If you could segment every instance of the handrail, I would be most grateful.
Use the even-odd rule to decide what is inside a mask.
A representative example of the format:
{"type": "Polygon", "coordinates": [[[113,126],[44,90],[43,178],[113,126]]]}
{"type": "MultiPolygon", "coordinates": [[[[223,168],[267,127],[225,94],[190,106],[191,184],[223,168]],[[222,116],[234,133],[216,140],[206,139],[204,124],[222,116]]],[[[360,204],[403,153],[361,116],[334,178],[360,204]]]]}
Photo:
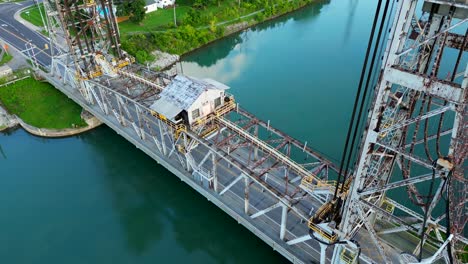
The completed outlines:
{"type": "Polygon", "coordinates": [[[135,74],[119,69],[118,68],[117,73],[121,74],[138,81],[142,83],[157,89],[159,90],[163,90],[165,88],[161,86],[150,81],[135,74]]]}
{"type": "Polygon", "coordinates": [[[340,259],[347,264],[351,264],[355,262],[354,261],[356,256],[356,254],[346,249],[343,249],[340,254],[340,259]],[[348,256],[346,253],[347,251],[349,254],[348,256]]]}
{"type": "Polygon", "coordinates": [[[312,217],[308,222],[308,227],[312,230],[317,233],[321,236],[326,239],[330,242],[333,242],[337,240],[337,234],[330,234],[317,225],[315,225],[312,221],[312,217]]]}
{"type": "Polygon", "coordinates": [[[195,127],[207,123],[207,122],[212,120],[217,117],[220,117],[228,113],[234,109],[236,107],[234,99],[231,98],[231,100],[222,105],[215,109],[213,113],[210,113],[210,114],[195,121],[194,124],[195,127]]]}
{"type": "Polygon", "coordinates": [[[186,126],[183,124],[177,124],[169,120],[163,115],[153,110],[151,110],[151,115],[155,117],[173,129],[174,129],[175,133],[175,137],[176,137],[182,132],[186,132],[187,130],[186,126]]]}
{"type": "Polygon", "coordinates": [[[327,189],[331,192],[334,192],[337,181],[326,181],[328,185],[319,185],[313,184],[313,177],[309,176],[305,176],[301,181],[301,186],[311,191],[314,191],[318,189],[327,189]]]}
{"type": "Polygon", "coordinates": [[[266,153],[276,158],[286,164],[295,172],[300,176],[307,177],[311,177],[312,181],[310,182],[315,184],[320,187],[333,187],[324,181],[320,179],[315,175],[307,170],[302,166],[294,161],[290,158],[269,145],[258,138],[245,131],[241,128],[235,124],[228,120],[224,118],[218,118],[217,120],[224,125],[235,131],[239,136],[243,137],[251,142],[261,149],[266,153]]]}

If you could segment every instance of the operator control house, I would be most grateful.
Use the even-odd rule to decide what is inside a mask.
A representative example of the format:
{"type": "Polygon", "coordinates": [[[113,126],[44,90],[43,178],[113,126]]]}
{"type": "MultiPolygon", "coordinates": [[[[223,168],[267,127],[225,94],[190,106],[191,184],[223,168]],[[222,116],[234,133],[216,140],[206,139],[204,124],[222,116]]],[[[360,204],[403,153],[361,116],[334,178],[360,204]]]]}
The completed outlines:
{"type": "Polygon", "coordinates": [[[186,125],[191,126],[197,122],[216,112],[216,110],[222,108],[224,105],[233,103],[233,98],[227,95],[226,91],[229,87],[221,83],[211,79],[198,79],[191,77],[181,75],[177,75],[168,86],[163,89],[158,98],[149,108],[161,115],[166,119],[176,124],[182,123],[186,125]]]}

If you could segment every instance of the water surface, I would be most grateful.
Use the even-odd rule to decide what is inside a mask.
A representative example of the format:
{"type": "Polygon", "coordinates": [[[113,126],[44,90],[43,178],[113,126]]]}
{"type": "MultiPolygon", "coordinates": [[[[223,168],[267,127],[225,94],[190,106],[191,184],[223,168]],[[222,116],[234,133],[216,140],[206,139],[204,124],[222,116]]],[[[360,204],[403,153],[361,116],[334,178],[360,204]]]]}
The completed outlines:
{"type": "MultiPolygon", "coordinates": [[[[0,135],[0,259],[2,263],[91,263],[282,263],[286,260],[216,207],[110,129],[105,126],[83,135],[64,139],[43,139],[32,136],[20,129],[0,135]]],[[[210,77],[228,84],[241,106],[265,120],[270,119],[273,125],[319,150],[332,159],[338,159],[341,153],[373,14],[375,1],[342,0],[321,1],[299,11],[224,39],[184,57],[183,73],[200,77],[210,77]]]]}

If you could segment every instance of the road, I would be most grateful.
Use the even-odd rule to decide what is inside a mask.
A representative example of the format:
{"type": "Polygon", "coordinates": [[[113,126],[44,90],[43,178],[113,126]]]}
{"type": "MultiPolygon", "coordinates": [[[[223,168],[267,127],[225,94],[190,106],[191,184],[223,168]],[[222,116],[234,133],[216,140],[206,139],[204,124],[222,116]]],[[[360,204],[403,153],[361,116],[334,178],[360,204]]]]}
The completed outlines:
{"type": "Polygon", "coordinates": [[[49,45],[49,39],[38,33],[30,29],[20,22],[15,19],[14,14],[22,9],[23,9],[34,4],[34,1],[23,1],[25,2],[4,3],[0,3],[0,39],[7,43],[10,46],[15,48],[20,51],[28,57],[32,57],[28,53],[27,49],[29,48],[29,53],[35,57],[37,62],[41,65],[47,67],[51,64],[50,50],[46,49],[46,44],[49,45]],[[32,48],[27,44],[32,42],[32,48]]]}

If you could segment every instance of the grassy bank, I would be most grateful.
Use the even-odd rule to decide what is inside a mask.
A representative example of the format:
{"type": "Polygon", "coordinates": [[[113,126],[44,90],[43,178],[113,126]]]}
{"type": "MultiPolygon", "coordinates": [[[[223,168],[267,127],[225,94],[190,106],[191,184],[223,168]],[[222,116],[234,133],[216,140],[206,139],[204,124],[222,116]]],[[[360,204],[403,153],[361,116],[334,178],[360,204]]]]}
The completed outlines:
{"type": "MultiPolygon", "coordinates": [[[[232,32],[226,30],[228,26],[236,23],[245,22],[251,26],[300,8],[317,0],[242,0],[238,1],[226,0],[209,1],[191,0],[178,0],[176,10],[177,27],[174,23],[174,8],[163,9],[147,14],[144,20],[138,24],[130,21],[119,22],[119,29],[122,36],[122,47],[141,63],[145,63],[153,60],[152,51],[157,50],[180,55],[201,47],[232,32]]],[[[23,11],[21,17],[37,26],[43,26],[38,7],[34,6],[23,11]]]]}
{"type": "Polygon", "coordinates": [[[122,44],[124,49],[137,58],[138,62],[145,63],[153,58],[148,54],[157,49],[162,51],[181,55],[203,46],[210,42],[223,37],[227,34],[226,28],[230,25],[241,22],[246,22],[251,26],[300,8],[310,3],[314,2],[314,0],[281,0],[239,1],[220,0],[213,4],[208,4],[214,1],[205,1],[205,6],[198,5],[193,1],[186,0],[183,5],[179,3],[177,9],[183,9],[177,13],[177,28],[174,24],[173,9],[159,10],[150,14],[138,25],[128,21],[118,24],[122,34],[122,44]]]}
{"type": "MultiPolygon", "coordinates": [[[[41,14],[37,5],[34,5],[29,8],[28,8],[21,12],[20,16],[25,20],[31,23],[36,26],[40,27],[44,27],[43,20],[42,22],[41,14]]],[[[42,15],[45,15],[45,12],[43,4],[40,4],[42,15]]]]}
{"type": "Polygon", "coordinates": [[[86,126],[86,124],[81,118],[81,107],[80,107],[51,85],[47,83],[37,81],[32,78],[28,78],[0,88],[0,101],[10,113],[18,116],[25,122],[31,125],[39,128],[60,129],[86,126]]]}
{"type": "MultiPolygon", "coordinates": [[[[119,23],[119,29],[121,34],[125,34],[139,32],[149,32],[155,30],[164,30],[173,27],[174,23],[174,9],[160,9],[156,11],[146,14],[145,19],[140,24],[134,23],[128,20],[123,22],[119,23]]],[[[178,6],[176,9],[176,17],[184,17],[187,13],[190,8],[189,6],[178,6]]]]}
{"type": "MultiPolygon", "coordinates": [[[[0,61],[0,66],[2,66],[12,60],[13,57],[8,53],[4,52],[2,59],[0,61]]],[[[1,55],[1,51],[0,49],[0,53],[1,55]]]]}

